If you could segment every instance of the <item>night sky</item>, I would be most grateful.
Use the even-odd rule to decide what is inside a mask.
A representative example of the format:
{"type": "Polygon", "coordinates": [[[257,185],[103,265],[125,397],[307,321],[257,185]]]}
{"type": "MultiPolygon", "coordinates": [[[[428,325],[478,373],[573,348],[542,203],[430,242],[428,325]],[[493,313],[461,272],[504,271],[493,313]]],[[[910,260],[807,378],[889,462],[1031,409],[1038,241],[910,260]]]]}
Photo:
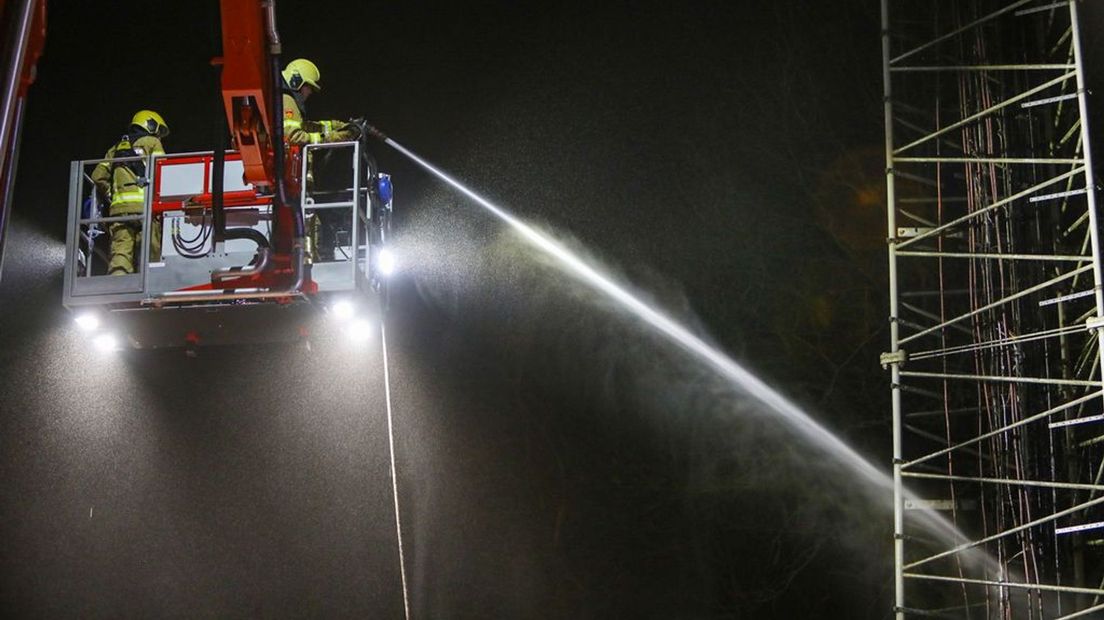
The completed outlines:
{"type": "MultiPolygon", "coordinates": [[[[889,389],[876,357],[887,346],[879,4],[869,0],[669,3],[361,3],[284,0],[277,5],[285,58],[310,57],[322,70],[324,91],[309,102],[313,118],[364,117],[402,143],[561,239],[768,379],[880,466],[890,463],[889,389]]],[[[864,489],[826,453],[790,434],[753,402],[567,277],[471,204],[380,145],[375,154],[396,183],[397,249],[402,263],[389,320],[399,489],[412,609],[415,618],[886,618],[893,600],[890,499],[864,489]]],[[[192,359],[177,351],[98,355],[74,332],[60,298],[69,160],[99,157],[118,138],[135,109],[155,108],[172,127],[168,151],[209,150],[224,127],[212,59],[219,47],[217,2],[50,2],[48,43],[30,99],[0,302],[0,611],[4,616],[164,617],[402,617],[378,342],[358,351],[339,342],[211,348],[192,359]]],[[[1099,59],[1104,18],[1098,2],[1085,21],[1099,59]]]]}

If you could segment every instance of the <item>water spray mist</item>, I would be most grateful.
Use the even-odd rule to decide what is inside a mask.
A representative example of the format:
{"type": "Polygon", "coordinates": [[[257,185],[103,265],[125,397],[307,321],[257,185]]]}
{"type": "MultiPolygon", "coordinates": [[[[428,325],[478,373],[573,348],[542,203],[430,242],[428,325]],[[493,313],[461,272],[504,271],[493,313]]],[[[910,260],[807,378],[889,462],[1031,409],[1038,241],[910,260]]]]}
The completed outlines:
{"type": "MultiPolygon", "coordinates": [[[[790,427],[809,441],[840,461],[874,488],[884,490],[888,497],[893,488],[892,478],[869,462],[843,441],[758,377],[716,348],[710,345],[660,310],[648,304],[564,246],[478,194],[373,127],[367,126],[368,133],[397,151],[439,179],[457,190],[513,229],[532,245],[554,259],[561,268],[611,299],[632,314],[764,404],[790,427]]],[[[959,551],[967,551],[972,546],[964,535],[942,516],[930,510],[924,510],[924,526],[945,541],[960,546],[959,551]]],[[[970,559],[985,561],[975,555],[970,559]]]]}

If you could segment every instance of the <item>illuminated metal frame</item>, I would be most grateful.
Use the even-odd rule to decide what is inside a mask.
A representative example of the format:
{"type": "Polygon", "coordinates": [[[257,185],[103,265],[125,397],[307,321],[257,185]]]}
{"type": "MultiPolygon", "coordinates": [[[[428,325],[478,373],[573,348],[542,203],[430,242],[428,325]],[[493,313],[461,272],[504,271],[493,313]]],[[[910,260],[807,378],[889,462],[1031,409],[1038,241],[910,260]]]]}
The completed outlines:
{"type": "MultiPolygon", "coordinates": [[[[351,149],[352,157],[352,178],[351,199],[347,201],[324,202],[317,200],[309,183],[301,183],[300,194],[300,202],[306,216],[327,210],[340,209],[349,209],[347,221],[350,227],[351,237],[350,242],[353,254],[349,259],[349,275],[348,282],[357,282],[357,271],[364,271],[363,279],[367,281],[366,269],[361,269],[358,259],[361,248],[359,213],[370,210],[370,201],[363,188],[360,176],[361,170],[360,162],[361,146],[358,141],[304,145],[301,161],[300,179],[310,179],[310,164],[313,153],[346,149],[351,149]]],[[[368,254],[368,238],[363,240],[365,254],[368,254]]],[[[327,265],[315,263],[314,267],[315,271],[327,265]]],[[[325,288],[325,283],[319,282],[320,287],[325,288]]],[[[348,286],[340,286],[341,291],[348,286]]]]}
{"type": "Polygon", "coordinates": [[[1104,316],[1100,240],[1077,2],[1066,0],[964,0],[950,5],[934,0],[882,0],[882,26],[887,205],[890,349],[882,361],[890,369],[893,434],[895,616],[1078,618],[1104,611],[1104,566],[1080,555],[1091,534],[1104,539],[1104,431],[1087,432],[1104,421],[1103,349],[1098,339],[1104,316]],[[951,519],[971,538],[953,543],[924,540],[909,526],[910,493],[952,510],[951,519]],[[1038,46],[1010,62],[999,62],[1000,42],[986,37],[1014,31],[1038,46]],[[967,549],[985,549],[996,561],[981,569],[955,560],[967,549]],[[1049,477],[1038,480],[1025,475],[1043,449],[1049,449],[1049,477]],[[995,137],[984,153],[969,145],[972,130],[995,137]],[[1002,555],[1011,540],[1025,540],[1022,557],[1002,555]],[[958,118],[945,118],[946,93],[956,96],[958,118]],[[983,475],[1016,455],[1008,475],[983,475]],[[977,274],[1010,274],[995,287],[977,274]],[[999,402],[983,401],[996,388],[1005,389],[999,402]],[[963,357],[973,354],[975,369],[963,370],[963,357]],[[963,509],[965,497],[979,507],[974,515],[963,509]],[[962,186],[965,196],[945,196],[945,190],[962,186]],[[953,289],[963,276],[978,286],[953,289]],[[953,13],[950,26],[940,24],[940,14],[953,13]],[[970,198],[988,193],[994,198],[981,204],[970,198]],[[1002,249],[978,249],[988,241],[1002,249]],[[1018,562],[1035,570],[1017,571],[1018,562]],[[946,85],[957,79],[957,93],[946,85]]]}
{"type": "MultiPolygon", "coordinates": [[[[153,183],[144,186],[144,203],[142,214],[110,217],[106,215],[82,217],[82,204],[86,196],[98,201],[87,172],[103,160],[71,161],[66,255],[64,273],[63,304],[71,308],[84,305],[154,305],[159,301],[175,301],[179,292],[152,290],[149,281],[149,246],[154,205],[159,200],[160,176],[156,175],[153,183]],[[140,220],[142,224],[142,251],[136,253],[137,273],[123,276],[92,275],[77,273],[76,266],[83,226],[140,220]]],[[[369,209],[368,198],[363,191],[360,169],[360,144],[356,141],[307,146],[305,154],[316,149],[346,149],[350,153],[352,170],[351,200],[329,203],[317,201],[304,185],[300,201],[309,211],[340,208],[349,209],[353,247],[360,243],[360,231],[355,218],[357,212],[369,209]]],[[[347,273],[337,265],[315,265],[318,272],[331,266],[339,268],[329,269],[330,277],[320,284],[323,292],[351,291],[367,287],[367,268],[360,269],[366,273],[358,280],[357,273],[359,264],[355,256],[350,258],[347,273]]],[[[148,170],[160,170],[158,162],[211,158],[212,152],[193,152],[117,158],[117,162],[144,161],[148,170]]],[[[210,299],[215,302],[222,298],[233,299],[234,295],[211,291],[210,299]]],[[[209,189],[210,173],[205,170],[203,185],[209,189]]],[[[233,266],[211,261],[211,267],[233,266]]],[[[261,294],[246,292],[242,296],[257,297],[261,294]]],[[[307,157],[304,156],[303,174],[305,179],[307,157]]],[[[257,206],[264,205],[264,199],[256,198],[257,206]]]]}

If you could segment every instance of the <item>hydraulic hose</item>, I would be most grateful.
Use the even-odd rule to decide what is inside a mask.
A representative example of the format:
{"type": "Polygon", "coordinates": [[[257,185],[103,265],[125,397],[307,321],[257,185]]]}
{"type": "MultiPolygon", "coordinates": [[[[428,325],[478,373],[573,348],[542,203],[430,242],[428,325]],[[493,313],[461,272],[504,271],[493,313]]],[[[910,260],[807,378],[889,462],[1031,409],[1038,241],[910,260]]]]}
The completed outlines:
{"type": "MultiPolygon", "coordinates": [[[[225,130],[221,125],[217,131],[216,146],[213,158],[211,175],[212,189],[211,210],[213,218],[213,231],[215,247],[226,241],[226,223],[224,205],[224,178],[225,168],[226,134],[225,130]]],[[[220,96],[219,101],[220,109],[223,104],[220,96]]],[[[221,68],[217,72],[221,77],[221,68]]]]}
{"type": "Polygon", "coordinates": [[[184,238],[180,231],[178,220],[173,221],[170,238],[173,246],[181,257],[188,259],[201,259],[207,257],[208,253],[203,250],[210,239],[212,234],[212,228],[206,224],[206,217],[200,227],[200,231],[193,238],[189,239],[184,238]]]}
{"type": "Polygon", "coordinates": [[[283,79],[280,67],[280,59],[278,55],[272,55],[271,59],[273,87],[273,100],[270,105],[272,130],[272,141],[274,156],[274,177],[276,198],[280,205],[292,209],[295,244],[302,244],[305,237],[305,223],[302,211],[297,203],[289,198],[286,190],[284,138],[282,121],[284,113],[282,103],[282,91],[278,86],[283,79]]]}
{"type": "Polygon", "coordinates": [[[269,41],[269,50],[271,54],[277,56],[282,53],[282,49],[281,42],[276,24],[275,0],[265,0],[262,3],[265,13],[267,34],[269,41]]]}
{"type": "Polygon", "coordinates": [[[258,250],[270,248],[270,242],[262,233],[252,228],[238,227],[234,228],[226,229],[224,236],[226,240],[237,239],[245,239],[253,241],[258,246],[258,250]]]}

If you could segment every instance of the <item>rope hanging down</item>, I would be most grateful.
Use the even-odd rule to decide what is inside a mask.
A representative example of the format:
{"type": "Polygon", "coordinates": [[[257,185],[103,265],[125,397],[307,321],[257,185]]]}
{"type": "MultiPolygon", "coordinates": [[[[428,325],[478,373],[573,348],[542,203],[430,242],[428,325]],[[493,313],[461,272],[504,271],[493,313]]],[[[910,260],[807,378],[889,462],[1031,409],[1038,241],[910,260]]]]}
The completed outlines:
{"type": "Polygon", "coordinates": [[[393,417],[390,383],[389,360],[387,348],[386,331],[383,318],[383,313],[381,308],[380,330],[383,367],[386,409],[388,433],[391,477],[397,542],[405,619],[411,619],[405,562],[396,469],[393,417]]]}

